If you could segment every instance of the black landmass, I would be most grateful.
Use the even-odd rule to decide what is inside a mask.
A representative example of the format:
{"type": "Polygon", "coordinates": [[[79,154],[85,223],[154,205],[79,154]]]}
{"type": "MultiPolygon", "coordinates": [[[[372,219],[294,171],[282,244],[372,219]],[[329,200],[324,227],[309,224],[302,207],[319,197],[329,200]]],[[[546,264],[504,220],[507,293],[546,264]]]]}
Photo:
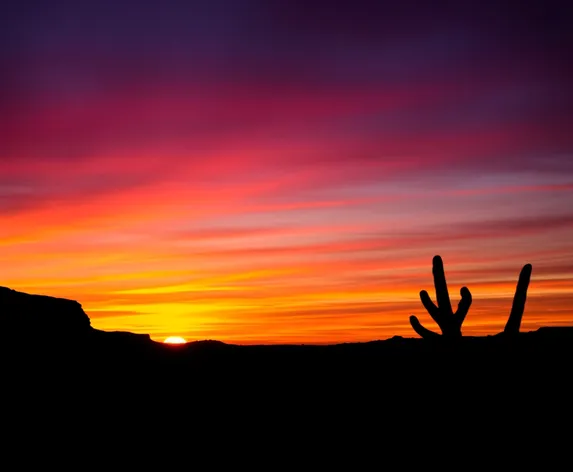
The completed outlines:
{"type": "Polygon", "coordinates": [[[569,377],[572,371],[573,351],[573,327],[544,327],[509,338],[502,333],[494,336],[426,339],[395,336],[387,340],[329,345],[235,345],[213,340],[198,341],[180,345],[170,345],[152,340],[150,336],[119,331],[109,332],[93,328],[88,317],[78,302],[45,296],[27,294],[0,287],[0,325],[2,357],[5,369],[41,375],[46,372],[63,375],[73,373],[73,379],[97,379],[102,383],[113,380],[117,384],[133,382],[146,378],[201,379],[237,381],[242,384],[268,383],[275,381],[319,387],[343,379],[363,380],[372,383],[400,386],[426,381],[446,383],[497,377],[499,384],[523,381],[527,379],[550,382],[569,377]]]}
{"type": "MultiPolygon", "coordinates": [[[[50,297],[31,295],[0,287],[0,424],[9,435],[25,426],[27,432],[14,441],[32,451],[46,444],[71,459],[70,443],[107,449],[111,437],[120,442],[124,454],[145,465],[145,456],[163,440],[182,442],[178,454],[190,454],[200,449],[194,438],[199,438],[224,458],[237,443],[252,457],[267,457],[272,447],[282,449],[273,456],[278,462],[303,455],[293,467],[305,463],[308,453],[337,467],[337,457],[352,445],[374,440],[371,452],[427,464],[429,460],[420,447],[446,448],[445,457],[436,460],[458,461],[457,457],[496,456],[499,450],[510,457],[508,464],[529,466],[529,450],[523,441],[534,442],[533,450],[555,458],[558,451],[567,455],[572,420],[573,327],[547,327],[513,336],[451,337],[407,338],[396,336],[386,340],[332,345],[233,345],[210,339],[175,346],[154,341],[147,335],[96,330],[78,302],[50,297]],[[43,431],[38,440],[31,440],[32,432],[43,431]],[[318,452],[325,443],[328,451],[318,452]],[[499,441],[501,450],[491,446],[499,441]]],[[[9,452],[5,443],[1,453],[9,452]]]]}

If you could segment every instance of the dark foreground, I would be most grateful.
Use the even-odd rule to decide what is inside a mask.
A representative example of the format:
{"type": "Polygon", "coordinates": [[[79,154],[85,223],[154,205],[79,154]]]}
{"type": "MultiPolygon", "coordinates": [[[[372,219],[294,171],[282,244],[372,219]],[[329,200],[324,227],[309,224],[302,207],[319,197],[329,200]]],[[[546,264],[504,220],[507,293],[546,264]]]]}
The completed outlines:
{"type": "MultiPolygon", "coordinates": [[[[26,294],[0,287],[0,424],[22,458],[19,446],[33,452],[31,435],[65,455],[74,450],[67,441],[73,440],[91,448],[86,458],[95,458],[94,451],[108,450],[111,439],[119,440],[124,454],[144,460],[160,440],[181,441],[175,461],[183,457],[188,464],[202,450],[196,441],[197,436],[218,448],[210,460],[232,457],[228,444],[247,443],[248,457],[266,457],[268,445],[281,446],[283,451],[265,462],[265,469],[277,469],[292,454],[299,455],[304,443],[314,451],[326,443],[328,451],[319,454],[319,466],[325,460],[336,463],[351,442],[374,441],[369,450],[379,456],[378,461],[393,454],[407,465],[421,458],[423,467],[429,463],[421,448],[432,443],[434,457],[440,465],[450,462],[458,464],[458,455],[466,460],[500,452],[494,445],[501,441],[501,450],[511,456],[508,466],[515,465],[518,458],[530,467],[529,453],[540,451],[547,455],[543,468],[548,469],[547,458],[570,450],[573,420],[573,328],[542,328],[534,332],[447,341],[444,337],[392,339],[367,343],[326,346],[236,346],[208,340],[175,347],[152,341],[149,336],[95,330],[78,302],[26,294]]],[[[5,444],[0,454],[13,450],[5,444]]]]}
{"type": "Polygon", "coordinates": [[[160,448],[183,458],[200,453],[237,464],[236,448],[247,465],[256,460],[266,468],[271,460],[298,469],[312,457],[316,469],[339,468],[342,455],[349,453],[351,470],[370,468],[373,460],[406,461],[411,467],[432,464],[474,464],[476,460],[516,467],[531,466],[531,454],[543,457],[536,467],[552,470],[569,457],[573,413],[572,361],[573,357],[573,328],[545,328],[513,338],[502,337],[464,338],[456,343],[431,342],[421,339],[396,338],[368,343],[327,346],[237,346],[207,341],[178,346],[162,345],[142,336],[93,330],[88,335],[56,343],[46,338],[30,342],[7,342],[1,344],[3,425],[5,431],[21,430],[27,445],[31,434],[41,431],[39,442],[67,456],[72,443],[88,449],[86,456],[91,462],[94,449],[108,451],[114,443],[120,455],[145,466],[148,455],[160,448]]]}
{"type": "Polygon", "coordinates": [[[50,384],[50,379],[58,379],[54,386],[89,384],[117,389],[131,389],[146,383],[148,390],[160,385],[167,390],[187,389],[197,394],[223,388],[238,395],[261,389],[273,394],[290,391],[329,391],[332,396],[344,391],[348,394],[375,390],[380,395],[392,395],[412,391],[435,391],[455,385],[458,389],[465,383],[472,384],[472,390],[485,389],[515,388],[569,391],[573,366],[573,328],[545,328],[511,337],[507,336],[467,337],[451,342],[396,337],[384,341],[326,346],[298,345],[270,346],[241,346],[212,341],[195,342],[184,345],[168,345],[152,341],[148,336],[91,329],[79,337],[55,341],[51,338],[16,341],[5,340],[2,346],[2,358],[5,377],[19,378],[20,383],[37,379],[50,384]]]}

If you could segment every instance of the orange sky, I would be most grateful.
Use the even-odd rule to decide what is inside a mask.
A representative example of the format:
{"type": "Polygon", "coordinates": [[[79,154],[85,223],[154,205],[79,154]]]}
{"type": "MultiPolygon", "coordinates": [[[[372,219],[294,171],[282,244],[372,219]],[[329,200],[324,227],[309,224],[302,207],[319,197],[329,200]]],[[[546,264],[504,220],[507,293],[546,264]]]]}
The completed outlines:
{"type": "MultiPolygon", "coordinates": [[[[464,334],[492,334],[502,329],[507,317],[519,269],[528,261],[534,266],[523,328],[527,330],[543,325],[573,324],[570,309],[573,293],[571,223],[548,218],[538,223],[526,220],[523,226],[500,219],[499,224],[465,223],[449,224],[409,220],[399,213],[380,211],[379,217],[365,217],[359,210],[384,208],[384,199],[355,203],[347,201],[272,210],[249,201],[250,188],[233,195],[217,194],[221,201],[193,202],[186,189],[168,185],[133,191],[18,212],[5,216],[1,236],[3,285],[23,291],[71,298],[80,301],[96,328],[147,333],[159,341],[170,335],[181,335],[188,340],[213,339],[241,343],[326,342],[361,341],[413,334],[407,319],[412,312],[432,326],[417,297],[420,289],[432,291],[431,258],[435,252],[443,256],[454,306],[461,286],[467,283],[475,299],[465,324],[464,334]],[[333,218],[338,213],[349,217],[333,218]]],[[[474,197],[424,190],[424,200],[439,208],[449,200],[465,198],[469,207],[474,197]]],[[[513,205],[533,190],[518,189],[513,193],[505,191],[494,197],[513,205]]],[[[389,200],[418,208],[426,206],[416,195],[408,195],[389,200]]]]}
{"type": "Polygon", "coordinates": [[[431,260],[436,253],[443,257],[454,307],[462,284],[469,287],[475,300],[464,325],[464,334],[492,334],[501,330],[507,318],[519,271],[526,262],[534,266],[523,326],[526,330],[545,325],[573,325],[573,71],[568,43],[571,27],[557,7],[541,22],[539,10],[485,8],[482,1],[444,8],[427,2],[370,2],[359,7],[356,1],[325,11],[304,2],[261,2],[254,0],[178,2],[144,0],[134,7],[116,2],[59,2],[37,11],[12,1],[4,14],[0,108],[0,284],[17,290],[79,300],[96,328],[147,333],[159,341],[170,335],[242,343],[330,343],[415,335],[407,319],[416,313],[424,325],[435,328],[417,297],[422,288],[433,294],[431,260]]]}

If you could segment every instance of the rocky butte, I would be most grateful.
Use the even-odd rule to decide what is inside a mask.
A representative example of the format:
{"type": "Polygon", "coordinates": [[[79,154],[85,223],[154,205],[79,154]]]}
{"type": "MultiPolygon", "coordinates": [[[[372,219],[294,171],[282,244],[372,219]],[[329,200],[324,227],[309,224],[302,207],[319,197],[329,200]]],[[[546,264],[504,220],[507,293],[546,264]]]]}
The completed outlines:
{"type": "Polygon", "coordinates": [[[22,344],[30,345],[39,343],[60,344],[84,344],[88,341],[100,341],[105,339],[106,343],[125,342],[151,342],[150,336],[125,332],[108,332],[99,330],[92,327],[89,317],[84,311],[81,304],[77,301],[49,296],[24,293],[5,287],[0,287],[0,336],[3,343],[22,344]]]}
{"type": "Polygon", "coordinates": [[[41,295],[34,295],[16,291],[5,287],[0,287],[0,329],[3,337],[25,339],[49,336],[53,338],[68,338],[72,336],[81,336],[89,333],[92,329],[89,317],[84,311],[80,303],[72,300],[41,295]]]}

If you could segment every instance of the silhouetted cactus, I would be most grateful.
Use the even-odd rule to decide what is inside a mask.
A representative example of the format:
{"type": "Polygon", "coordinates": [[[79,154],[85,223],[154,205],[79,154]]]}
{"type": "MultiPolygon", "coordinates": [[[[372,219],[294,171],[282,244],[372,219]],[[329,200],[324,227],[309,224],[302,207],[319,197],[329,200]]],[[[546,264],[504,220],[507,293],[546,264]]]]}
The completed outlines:
{"type": "Polygon", "coordinates": [[[527,292],[530,281],[532,270],[532,264],[526,264],[521,270],[513,299],[511,311],[503,332],[506,335],[515,335],[519,334],[521,322],[523,315],[527,296],[527,292]]]}
{"type": "MultiPolygon", "coordinates": [[[[441,335],[426,328],[421,324],[416,316],[410,316],[410,323],[417,334],[426,339],[436,339],[440,337],[451,339],[462,338],[461,328],[472,302],[472,297],[468,288],[463,286],[460,291],[461,299],[455,314],[452,310],[441,256],[434,256],[433,261],[433,274],[437,300],[437,307],[432,301],[426,291],[420,291],[420,297],[423,305],[442,331],[441,335]]],[[[520,328],[521,322],[524,311],[532,269],[531,264],[526,264],[521,270],[509,317],[502,335],[518,335],[520,328]]]]}
{"type": "MultiPolygon", "coordinates": [[[[433,257],[433,275],[437,301],[437,305],[433,303],[427,291],[423,290],[419,293],[422,303],[430,315],[439,326],[444,337],[450,339],[462,337],[461,327],[471,305],[472,301],[471,293],[467,287],[462,287],[460,291],[461,299],[455,313],[453,312],[450,299],[442,260],[440,256],[433,257]]],[[[410,318],[410,322],[414,330],[423,338],[434,338],[440,335],[424,327],[419,321],[417,317],[412,315],[410,318]]]]}

